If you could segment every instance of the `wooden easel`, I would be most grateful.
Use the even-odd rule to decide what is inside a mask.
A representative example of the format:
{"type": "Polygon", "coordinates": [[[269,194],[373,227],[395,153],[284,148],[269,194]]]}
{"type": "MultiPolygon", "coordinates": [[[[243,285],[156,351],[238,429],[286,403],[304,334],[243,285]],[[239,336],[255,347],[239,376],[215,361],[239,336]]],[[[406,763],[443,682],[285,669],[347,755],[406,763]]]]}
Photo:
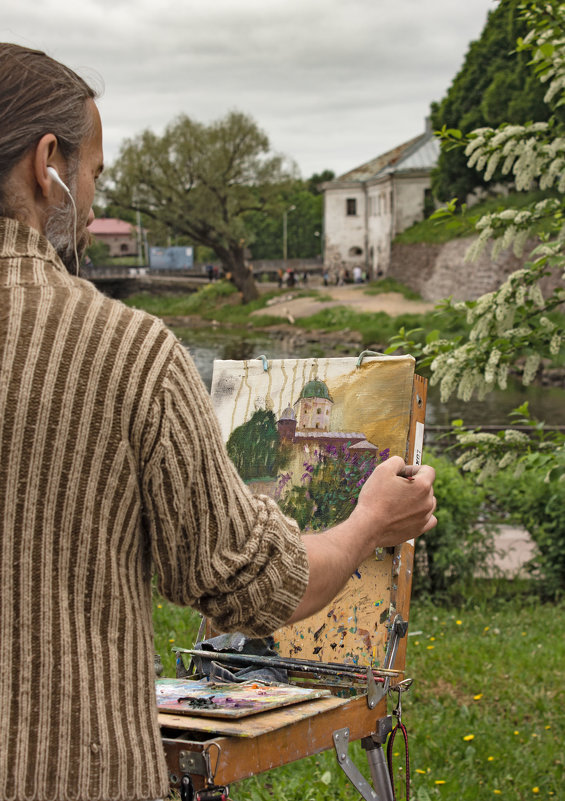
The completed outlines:
{"type": "MultiPolygon", "coordinates": [[[[332,695],[236,720],[160,713],[159,718],[172,788],[181,791],[181,798],[188,800],[191,793],[201,788],[224,787],[243,779],[329,749],[335,750],[338,763],[363,797],[369,801],[392,801],[393,795],[383,748],[392,726],[392,717],[387,714],[387,691],[404,677],[406,642],[415,544],[411,541],[392,551],[387,549],[362,565],[363,587],[355,576],[327,609],[296,626],[280,630],[275,635],[280,656],[339,662],[355,652],[359,664],[376,666],[376,683],[370,670],[366,680],[350,682],[347,686],[332,681],[326,684],[332,695]],[[360,739],[366,751],[374,787],[366,781],[348,755],[348,743],[360,739]],[[364,618],[379,618],[369,644],[365,648],[364,618]],[[351,626],[346,625],[355,605],[356,620],[351,626]],[[357,641],[350,647],[347,637],[357,641]],[[388,674],[387,667],[397,672],[388,674]]],[[[408,464],[421,463],[427,381],[414,375],[410,421],[405,457],[408,464]]],[[[202,799],[219,800],[222,792],[209,789],[202,799]]],[[[304,681],[305,673],[291,673],[291,680],[304,681]]],[[[320,677],[314,675],[310,678],[316,687],[323,686],[320,677]]]]}

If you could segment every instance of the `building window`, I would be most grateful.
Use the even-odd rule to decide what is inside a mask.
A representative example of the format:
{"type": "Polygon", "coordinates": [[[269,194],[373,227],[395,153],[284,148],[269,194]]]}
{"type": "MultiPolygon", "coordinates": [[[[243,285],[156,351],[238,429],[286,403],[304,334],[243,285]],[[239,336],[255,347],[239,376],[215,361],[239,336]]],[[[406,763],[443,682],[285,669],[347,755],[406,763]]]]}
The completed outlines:
{"type": "Polygon", "coordinates": [[[356,203],[356,198],[346,198],[346,212],[347,216],[356,216],[357,212],[356,203]]]}

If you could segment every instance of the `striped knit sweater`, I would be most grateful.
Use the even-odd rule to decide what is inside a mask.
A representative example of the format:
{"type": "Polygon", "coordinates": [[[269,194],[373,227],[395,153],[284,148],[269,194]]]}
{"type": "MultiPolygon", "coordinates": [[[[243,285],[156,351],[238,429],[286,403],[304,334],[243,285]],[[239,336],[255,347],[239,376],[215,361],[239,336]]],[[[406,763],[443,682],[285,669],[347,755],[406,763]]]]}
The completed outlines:
{"type": "Polygon", "coordinates": [[[156,319],[104,297],[91,284],[68,274],[49,242],[35,231],[11,220],[0,221],[0,799],[69,799],[154,799],[167,794],[168,785],[155,708],[150,578],[157,573],[159,590],[170,600],[191,605],[210,617],[218,628],[262,635],[277,628],[289,617],[304,592],[308,574],[307,561],[297,528],[267,497],[253,498],[239,479],[225,451],[208,397],[190,358],[174,336],[156,319]]]}

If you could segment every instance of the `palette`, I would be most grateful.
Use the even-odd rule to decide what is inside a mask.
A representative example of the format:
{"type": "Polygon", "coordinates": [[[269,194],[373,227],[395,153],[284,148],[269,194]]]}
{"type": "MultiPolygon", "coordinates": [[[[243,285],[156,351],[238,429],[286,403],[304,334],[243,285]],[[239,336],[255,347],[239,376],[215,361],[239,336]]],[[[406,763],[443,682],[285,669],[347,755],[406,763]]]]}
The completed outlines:
{"type": "Polygon", "coordinates": [[[159,712],[164,712],[194,716],[239,718],[331,695],[328,689],[304,689],[289,685],[264,684],[257,682],[237,684],[212,682],[206,679],[194,680],[166,678],[156,680],[156,698],[159,712]]]}

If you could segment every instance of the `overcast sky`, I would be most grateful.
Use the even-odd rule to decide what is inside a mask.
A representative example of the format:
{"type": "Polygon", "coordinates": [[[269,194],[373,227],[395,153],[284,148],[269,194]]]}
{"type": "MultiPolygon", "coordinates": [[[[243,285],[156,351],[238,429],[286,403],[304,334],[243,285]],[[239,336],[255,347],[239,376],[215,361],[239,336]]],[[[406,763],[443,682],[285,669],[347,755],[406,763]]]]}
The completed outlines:
{"type": "Polygon", "coordinates": [[[328,167],[339,175],[422,132],[431,101],[441,99],[461,66],[470,41],[477,39],[496,0],[74,0],[6,0],[0,16],[0,39],[41,49],[105,88],[99,106],[102,115],[106,162],[116,159],[121,142],[149,127],[158,133],[181,112],[206,123],[236,109],[251,114],[268,135],[273,149],[294,159],[305,178],[328,167]]]}

